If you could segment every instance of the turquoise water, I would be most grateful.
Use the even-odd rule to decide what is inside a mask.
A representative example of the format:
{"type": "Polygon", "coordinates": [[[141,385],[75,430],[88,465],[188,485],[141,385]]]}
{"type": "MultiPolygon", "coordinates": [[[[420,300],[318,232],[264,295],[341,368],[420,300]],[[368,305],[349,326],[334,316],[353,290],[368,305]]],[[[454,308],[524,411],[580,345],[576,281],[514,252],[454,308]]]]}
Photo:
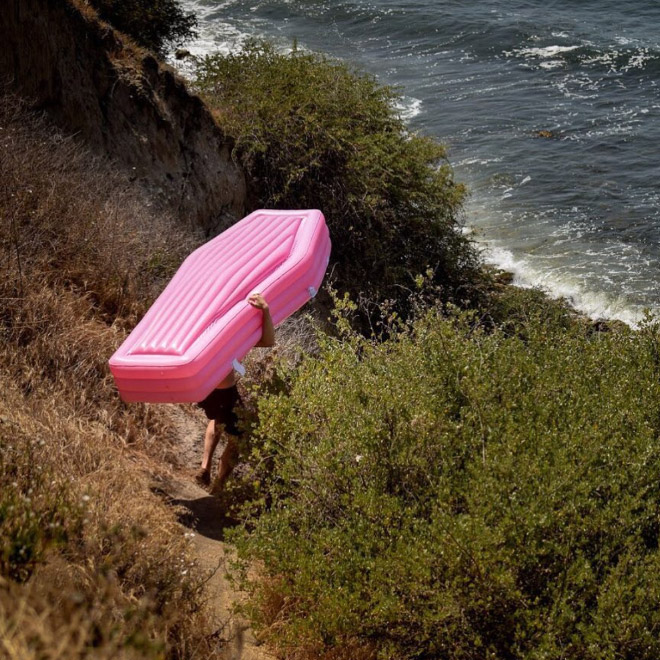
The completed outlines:
{"type": "Polygon", "coordinates": [[[515,273],[518,284],[542,286],[554,295],[563,295],[591,315],[635,321],[646,307],[660,313],[660,205],[658,144],[660,133],[660,1],[564,0],[485,0],[481,2],[360,0],[331,2],[307,0],[184,0],[184,6],[195,11],[200,19],[200,38],[188,47],[194,52],[231,51],[247,36],[267,37],[286,49],[296,40],[300,47],[325,52],[355,63],[385,83],[400,86],[403,97],[401,111],[413,129],[436,136],[447,145],[457,179],[467,183],[471,193],[463,221],[484,249],[486,258],[515,273]]]}

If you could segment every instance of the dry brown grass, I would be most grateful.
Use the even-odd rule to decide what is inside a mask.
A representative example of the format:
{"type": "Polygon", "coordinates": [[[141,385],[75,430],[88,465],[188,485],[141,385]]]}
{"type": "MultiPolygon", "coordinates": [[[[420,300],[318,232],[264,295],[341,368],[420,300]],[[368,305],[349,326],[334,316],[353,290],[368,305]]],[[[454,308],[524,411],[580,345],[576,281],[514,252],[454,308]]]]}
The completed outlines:
{"type": "MultiPolygon", "coordinates": [[[[157,406],[121,403],[106,362],[167,281],[183,258],[203,239],[170,218],[153,212],[124,176],[28,112],[17,98],[3,97],[0,106],[0,658],[57,660],[67,658],[214,658],[222,654],[204,616],[203,577],[192,561],[189,542],[171,510],[150,489],[149,471],[168,468],[162,462],[176,460],[175,429],[157,406]]],[[[277,364],[296,365],[303,353],[316,351],[312,321],[301,315],[279,327],[277,349],[252,352],[244,388],[257,383],[278,387],[277,364]]]]}
{"type": "Polygon", "coordinates": [[[163,436],[171,435],[153,406],[121,404],[111,380],[106,361],[197,239],[170,219],[151,212],[127,180],[114,173],[109,163],[93,158],[72,139],[65,138],[25,112],[19,101],[5,96],[0,107],[0,658],[178,658],[215,657],[215,643],[204,635],[202,577],[191,562],[187,540],[172,511],[150,491],[143,465],[146,453],[158,460],[163,436]]]}
{"type": "Polygon", "coordinates": [[[65,416],[52,409],[53,395],[27,397],[2,374],[2,402],[0,406],[2,455],[0,509],[12,515],[0,519],[0,529],[4,579],[0,585],[0,615],[4,628],[0,633],[0,656],[13,658],[160,657],[166,652],[174,657],[196,657],[195,646],[210,654],[212,643],[205,639],[201,608],[203,582],[190,557],[188,541],[168,509],[149,490],[148,478],[133,462],[131,454],[117,446],[113,435],[100,426],[75,416],[65,416]],[[33,560],[7,557],[24,547],[33,560]]]}
{"type": "Polygon", "coordinates": [[[65,391],[73,413],[102,422],[123,437],[127,443],[145,439],[143,430],[154,431],[155,416],[146,405],[127,408],[119,402],[106,364],[109,357],[143,313],[182,259],[194,247],[197,237],[177,226],[173,219],[150,211],[125,178],[114,172],[107,163],[93,158],[72,139],[64,137],[25,113],[15,99],[0,100],[0,270],[0,337],[3,343],[3,363],[9,366],[26,394],[35,389],[65,391]]]}
{"type": "Polygon", "coordinates": [[[87,0],[67,0],[68,4],[82,15],[87,22],[87,26],[89,30],[105,32],[112,31],[115,48],[108,51],[108,55],[114,62],[135,67],[135,62],[140,60],[147,55],[152,55],[147,49],[143,48],[133,41],[130,36],[116,29],[107,22],[100,18],[98,10],[87,0]]]}

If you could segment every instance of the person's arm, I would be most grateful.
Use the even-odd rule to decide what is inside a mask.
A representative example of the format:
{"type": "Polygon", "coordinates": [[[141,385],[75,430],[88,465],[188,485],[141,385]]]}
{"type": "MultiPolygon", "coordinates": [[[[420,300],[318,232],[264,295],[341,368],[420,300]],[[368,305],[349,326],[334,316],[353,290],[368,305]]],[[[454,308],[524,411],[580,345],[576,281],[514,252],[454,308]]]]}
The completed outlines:
{"type": "Polygon", "coordinates": [[[273,323],[268,304],[262,294],[258,293],[253,293],[248,299],[249,304],[262,311],[263,318],[262,325],[262,335],[260,341],[255,345],[259,347],[271,347],[275,345],[275,332],[273,323]]]}

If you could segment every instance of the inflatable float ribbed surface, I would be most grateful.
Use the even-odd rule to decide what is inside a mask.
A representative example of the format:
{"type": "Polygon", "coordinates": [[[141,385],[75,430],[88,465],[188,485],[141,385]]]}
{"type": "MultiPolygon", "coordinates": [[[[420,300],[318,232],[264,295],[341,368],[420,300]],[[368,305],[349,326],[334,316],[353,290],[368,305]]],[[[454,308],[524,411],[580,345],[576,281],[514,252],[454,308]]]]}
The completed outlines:
{"type": "Polygon", "coordinates": [[[330,241],[323,215],[319,210],[278,211],[257,210],[190,254],[155,303],[108,362],[122,399],[126,401],[161,402],[191,402],[203,400],[261,338],[262,312],[248,304],[247,299],[252,292],[261,292],[268,302],[273,320],[276,325],[297,310],[315,294],[321,283],[329,261],[330,241]]]}

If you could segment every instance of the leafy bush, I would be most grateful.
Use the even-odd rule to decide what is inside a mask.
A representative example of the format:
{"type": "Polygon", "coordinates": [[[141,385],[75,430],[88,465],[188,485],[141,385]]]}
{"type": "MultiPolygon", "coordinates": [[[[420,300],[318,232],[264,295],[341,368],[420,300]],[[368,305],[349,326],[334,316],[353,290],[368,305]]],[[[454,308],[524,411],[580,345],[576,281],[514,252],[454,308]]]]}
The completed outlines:
{"type": "Polygon", "coordinates": [[[262,574],[252,581],[251,614],[287,658],[466,658],[557,659],[562,658],[652,660],[660,656],[660,555],[658,548],[660,525],[660,328],[650,324],[639,332],[591,333],[585,324],[541,314],[517,321],[519,326],[485,332],[468,314],[431,312],[380,345],[348,334],[344,339],[321,339],[321,357],[306,360],[290,378],[290,392],[262,397],[252,462],[263,487],[236,539],[243,559],[262,562],[262,574]]]}
{"type": "Polygon", "coordinates": [[[88,0],[99,13],[100,17],[131,37],[140,45],[150,49],[162,56],[170,49],[195,36],[196,18],[194,14],[184,12],[177,0],[88,0]]]}
{"type": "Polygon", "coordinates": [[[527,289],[509,285],[499,286],[495,285],[484,298],[480,310],[480,323],[486,327],[496,327],[505,334],[512,334],[523,338],[527,336],[529,329],[542,324],[548,324],[556,329],[561,328],[568,330],[577,322],[589,324],[588,320],[582,316],[563,299],[552,299],[540,289],[527,289]]]}
{"type": "Polygon", "coordinates": [[[468,240],[460,233],[458,218],[465,193],[463,186],[455,183],[442,146],[429,138],[409,133],[395,106],[400,99],[393,89],[379,84],[372,78],[325,56],[297,51],[282,55],[269,45],[249,41],[241,52],[198,59],[196,85],[216,109],[216,116],[224,130],[236,139],[236,150],[254,185],[255,205],[284,208],[321,208],[328,221],[333,242],[334,273],[339,288],[379,303],[388,297],[397,301],[400,310],[406,310],[409,291],[415,277],[430,267],[434,272],[435,282],[442,286],[445,298],[469,298],[469,285],[478,278],[477,257],[468,240]]]}

